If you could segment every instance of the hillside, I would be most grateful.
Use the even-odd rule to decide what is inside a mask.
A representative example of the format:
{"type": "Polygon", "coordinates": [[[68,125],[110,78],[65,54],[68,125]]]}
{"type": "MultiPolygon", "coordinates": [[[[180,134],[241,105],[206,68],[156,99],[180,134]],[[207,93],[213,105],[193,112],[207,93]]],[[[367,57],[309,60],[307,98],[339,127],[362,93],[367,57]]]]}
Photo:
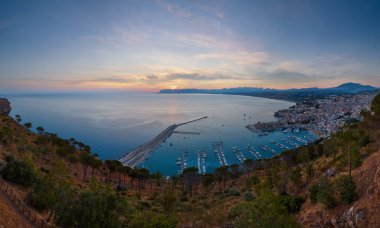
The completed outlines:
{"type": "MultiPolygon", "coordinates": [[[[15,190],[18,199],[27,207],[31,214],[43,219],[47,224],[65,227],[297,227],[301,226],[310,227],[318,226],[331,227],[357,226],[378,227],[380,223],[378,216],[380,201],[380,94],[373,101],[370,112],[363,112],[363,122],[352,123],[330,138],[292,150],[270,160],[246,160],[243,165],[221,166],[213,174],[199,175],[195,167],[186,168],[182,175],[165,180],[160,173],[150,173],[147,169],[123,167],[118,161],[101,161],[91,151],[91,147],[72,138],[65,140],[52,133],[45,132],[42,127],[36,127],[37,133],[31,131],[32,123],[22,123],[22,117],[17,116],[15,120],[4,114],[0,117],[0,167],[2,179],[15,190]]],[[[19,202],[1,192],[0,197],[0,205],[7,213],[0,217],[0,224],[11,220],[18,224],[28,221],[33,225],[33,217],[20,213],[19,202]]]]}
{"type": "Polygon", "coordinates": [[[380,220],[378,216],[380,212],[380,151],[377,151],[364,160],[362,165],[357,169],[352,172],[353,179],[357,185],[357,200],[351,204],[347,205],[342,205],[331,210],[327,210],[320,205],[315,205],[310,202],[305,203],[299,215],[299,218],[304,225],[308,227],[316,226],[320,225],[333,227],[334,226],[350,226],[357,225],[360,227],[380,227],[380,220]]]}

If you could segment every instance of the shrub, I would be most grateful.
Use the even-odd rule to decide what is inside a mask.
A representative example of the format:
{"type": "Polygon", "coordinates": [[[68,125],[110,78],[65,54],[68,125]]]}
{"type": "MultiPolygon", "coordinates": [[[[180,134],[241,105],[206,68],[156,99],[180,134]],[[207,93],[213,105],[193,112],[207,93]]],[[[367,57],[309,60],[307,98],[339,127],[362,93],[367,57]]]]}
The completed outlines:
{"type": "Polygon", "coordinates": [[[318,202],[317,201],[317,197],[319,189],[318,182],[317,184],[313,184],[309,189],[309,194],[310,200],[314,203],[318,202]]]}
{"type": "Polygon", "coordinates": [[[336,204],[334,196],[334,187],[332,183],[326,178],[321,178],[321,179],[318,183],[313,185],[309,188],[310,198],[313,203],[319,202],[326,206],[326,207],[331,208],[335,206],[336,204]]]}
{"type": "Polygon", "coordinates": [[[168,228],[174,228],[176,227],[178,222],[178,218],[174,215],[166,215],[158,213],[155,213],[151,211],[148,211],[144,212],[138,212],[133,215],[127,226],[127,227],[136,228],[144,227],[145,228],[153,228],[157,227],[168,228]]]}
{"type": "Polygon", "coordinates": [[[53,180],[49,177],[44,177],[39,179],[38,179],[33,186],[33,191],[31,194],[30,202],[33,207],[39,210],[43,210],[52,208],[57,201],[59,197],[59,192],[53,180]]]}
{"type": "Polygon", "coordinates": [[[57,225],[61,227],[122,227],[130,214],[130,208],[125,198],[115,194],[113,191],[103,188],[97,188],[95,189],[82,191],[78,193],[71,191],[64,192],[63,197],[59,202],[55,208],[55,220],[57,225]]]}
{"type": "Polygon", "coordinates": [[[244,200],[247,201],[251,201],[255,198],[253,194],[250,192],[245,192],[244,195],[244,200]]]}
{"type": "Polygon", "coordinates": [[[301,209],[302,205],[305,201],[305,200],[303,197],[297,196],[294,197],[289,195],[282,195],[280,198],[281,203],[286,207],[289,213],[297,213],[301,209]]]}
{"type": "Polygon", "coordinates": [[[259,197],[251,202],[246,202],[240,203],[232,208],[229,213],[229,217],[234,227],[295,227],[299,227],[299,225],[295,219],[288,212],[285,206],[281,202],[278,196],[267,190],[262,192],[259,197]]]}
{"type": "Polygon", "coordinates": [[[2,172],[2,175],[4,179],[17,184],[27,187],[31,186],[35,179],[35,172],[33,167],[31,163],[24,161],[20,161],[16,160],[12,157],[8,157],[7,159],[7,163],[2,172]]]}
{"type": "Polygon", "coordinates": [[[228,195],[231,196],[240,196],[240,192],[235,188],[230,188],[228,191],[228,195]]]}
{"type": "Polygon", "coordinates": [[[186,195],[182,195],[180,198],[180,201],[183,202],[187,202],[188,201],[188,197],[186,195]]]}

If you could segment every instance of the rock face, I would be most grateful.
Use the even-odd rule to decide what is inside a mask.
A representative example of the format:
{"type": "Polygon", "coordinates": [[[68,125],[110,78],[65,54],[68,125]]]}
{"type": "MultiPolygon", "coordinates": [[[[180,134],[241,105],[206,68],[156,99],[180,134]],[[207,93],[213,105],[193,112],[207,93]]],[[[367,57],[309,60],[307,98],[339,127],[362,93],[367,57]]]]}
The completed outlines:
{"type": "Polygon", "coordinates": [[[8,115],[10,113],[11,109],[10,103],[7,99],[3,98],[0,98],[0,114],[4,114],[8,115]]]}

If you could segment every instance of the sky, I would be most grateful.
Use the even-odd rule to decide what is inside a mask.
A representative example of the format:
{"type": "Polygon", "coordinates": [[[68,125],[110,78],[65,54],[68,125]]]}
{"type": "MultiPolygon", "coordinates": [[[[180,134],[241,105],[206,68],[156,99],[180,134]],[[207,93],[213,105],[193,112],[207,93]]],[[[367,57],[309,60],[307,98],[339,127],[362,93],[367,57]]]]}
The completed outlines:
{"type": "Polygon", "coordinates": [[[0,0],[0,90],[4,92],[31,91],[82,91],[103,90],[148,91],[155,92],[161,89],[197,88],[258,87],[275,88],[332,87],[348,81],[380,86],[380,75],[378,69],[380,62],[380,1],[372,0],[333,0],[245,0],[182,0],[124,0],[116,1],[80,0],[67,1],[49,0],[0,0]]]}

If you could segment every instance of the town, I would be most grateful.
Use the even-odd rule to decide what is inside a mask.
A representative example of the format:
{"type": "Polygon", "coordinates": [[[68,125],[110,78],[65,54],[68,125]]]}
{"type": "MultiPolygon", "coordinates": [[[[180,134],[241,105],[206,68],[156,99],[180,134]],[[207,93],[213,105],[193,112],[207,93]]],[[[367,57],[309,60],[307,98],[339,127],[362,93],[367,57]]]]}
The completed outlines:
{"type": "Polygon", "coordinates": [[[261,132],[278,130],[284,128],[303,128],[314,132],[324,139],[337,131],[348,122],[361,120],[361,111],[370,109],[370,104],[377,93],[360,93],[362,94],[346,95],[336,96],[336,95],[325,97],[327,98],[312,100],[307,100],[299,102],[287,109],[277,111],[274,115],[277,119],[277,121],[269,122],[260,122],[246,126],[250,131],[261,132]]]}

